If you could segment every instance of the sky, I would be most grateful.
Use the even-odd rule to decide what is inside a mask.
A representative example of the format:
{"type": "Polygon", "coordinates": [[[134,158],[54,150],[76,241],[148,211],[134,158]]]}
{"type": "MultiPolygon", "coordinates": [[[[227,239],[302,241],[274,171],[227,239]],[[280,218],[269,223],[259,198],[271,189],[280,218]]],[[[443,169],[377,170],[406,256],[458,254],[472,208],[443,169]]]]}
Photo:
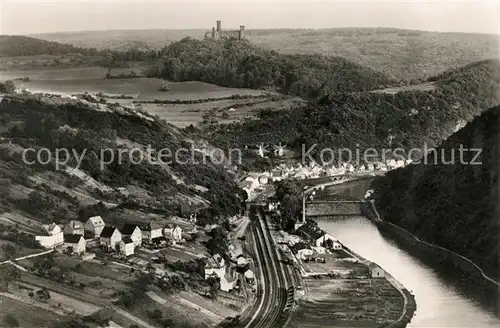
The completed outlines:
{"type": "Polygon", "coordinates": [[[236,28],[244,24],[248,29],[275,28],[324,28],[347,27],[389,27],[448,32],[500,33],[500,0],[467,1],[411,1],[407,0],[391,1],[348,1],[318,0],[285,1],[281,0],[223,1],[196,0],[172,1],[136,1],[54,0],[50,1],[38,0],[22,1],[0,0],[0,34],[24,34],[75,31],[130,29],[206,29],[214,26],[216,20],[222,20],[223,28],[236,28]]]}

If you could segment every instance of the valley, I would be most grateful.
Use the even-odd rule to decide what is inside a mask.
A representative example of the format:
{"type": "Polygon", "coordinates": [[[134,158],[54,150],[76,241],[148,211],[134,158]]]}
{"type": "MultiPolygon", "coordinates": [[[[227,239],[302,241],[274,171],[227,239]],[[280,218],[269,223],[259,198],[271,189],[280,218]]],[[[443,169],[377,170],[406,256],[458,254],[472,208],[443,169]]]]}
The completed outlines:
{"type": "MultiPolygon", "coordinates": [[[[432,278],[432,269],[424,267],[424,283],[444,284],[432,296],[458,298],[441,322],[429,306],[422,307],[435,321],[426,321],[419,312],[411,325],[416,306],[420,310],[424,288],[414,287],[420,273],[407,278],[394,262],[399,258],[389,238],[382,239],[357,216],[343,220],[336,212],[332,222],[319,222],[324,234],[332,233],[332,246],[305,237],[301,230],[311,222],[305,201],[329,201],[333,194],[320,198],[322,184],[331,182],[336,201],[364,202],[364,197],[353,194],[373,188],[370,194],[382,218],[425,240],[469,257],[496,279],[498,244],[496,202],[497,114],[500,103],[500,68],[496,36],[369,28],[313,30],[245,30],[246,39],[202,38],[205,30],[167,31],[162,30],[89,32],[0,37],[0,308],[5,311],[0,320],[8,326],[64,328],[211,327],[319,327],[328,324],[344,327],[416,327],[456,324],[454,317],[478,295],[451,293],[448,283],[432,278]],[[394,150],[450,149],[460,144],[483,149],[482,167],[410,164],[418,158],[396,156],[394,150]],[[370,159],[341,155],[329,164],[323,162],[324,149],[346,149],[376,153],[370,159]],[[61,148],[80,155],[61,163],[57,161],[61,148]],[[387,252],[381,258],[364,246],[373,242],[387,252]],[[378,177],[372,182],[344,182],[363,175],[378,177]],[[325,256],[307,256],[310,247],[325,248],[325,256]],[[282,245],[277,241],[282,235],[301,242],[282,245]],[[314,145],[315,150],[306,158],[303,150],[314,145]],[[351,236],[358,228],[366,239],[351,236]],[[230,150],[238,150],[238,160],[232,160],[230,150]],[[371,261],[381,261],[384,268],[374,268],[371,261]],[[22,317],[23,311],[33,311],[32,317],[22,317]],[[45,152],[50,159],[35,156],[45,152]]],[[[426,254],[433,268],[463,278],[460,265],[438,266],[447,259],[426,254]]],[[[470,306],[474,313],[466,323],[496,321],[480,307],[470,306]]],[[[411,255],[404,253],[405,266],[420,272],[411,255]]]]}

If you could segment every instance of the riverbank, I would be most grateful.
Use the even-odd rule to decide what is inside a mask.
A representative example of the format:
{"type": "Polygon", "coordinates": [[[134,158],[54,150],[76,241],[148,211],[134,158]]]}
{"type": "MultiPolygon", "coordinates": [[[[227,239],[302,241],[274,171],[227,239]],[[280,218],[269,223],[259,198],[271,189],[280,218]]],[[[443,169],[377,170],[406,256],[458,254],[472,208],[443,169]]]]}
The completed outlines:
{"type": "Polygon", "coordinates": [[[413,316],[416,308],[415,299],[397,280],[384,270],[381,277],[374,277],[370,268],[371,262],[351,250],[344,245],[339,249],[322,250],[316,247],[314,241],[305,239],[298,243],[302,245],[306,244],[314,250],[314,255],[304,258],[302,251],[292,246],[294,261],[299,269],[303,278],[305,294],[299,301],[299,306],[291,321],[290,327],[300,327],[306,323],[310,327],[338,326],[367,327],[382,327],[401,328],[406,326],[413,316]]]}
{"type": "Polygon", "coordinates": [[[394,240],[400,247],[404,249],[410,254],[433,268],[443,279],[451,281],[466,295],[470,296],[477,300],[489,311],[500,317],[500,305],[498,299],[500,292],[500,284],[484,274],[480,267],[470,260],[452,251],[439,246],[431,244],[421,240],[410,232],[390,222],[382,220],[373,202],[367,202],[362,205],[363,214],[373,222],[375,223],[380,233],[394,240]]]}

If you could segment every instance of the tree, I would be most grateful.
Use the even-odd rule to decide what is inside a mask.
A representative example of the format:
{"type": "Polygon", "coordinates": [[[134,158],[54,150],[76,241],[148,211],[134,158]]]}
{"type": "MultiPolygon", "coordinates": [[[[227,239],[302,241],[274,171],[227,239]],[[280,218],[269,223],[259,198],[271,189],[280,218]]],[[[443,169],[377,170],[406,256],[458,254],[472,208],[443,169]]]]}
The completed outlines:
{"type": "Polygon", "coordinates": [[[18,279],[19,279],[20,275],[18,270],[12,266],[10,265],[4,265],[0,267],[0,289],[7,290],[8,287],[10,283],[18,279]]]}
{"type": "Polygon", "coordinates": [[[162,319],[163,315],[163,314],[160,310],[156,309],[152,311],[148,311],[148,315],[153,319],[158,320],[162,319]]]}
{"type": "Polygon", "coordinates": [[[12,93],[14,92],[16,88],[14,82],[10,80],[7,81],[3,83],[0,82],[0,93],[12,93]]]}
{"type": "Polygon", "coordinates": [[[209,294],[211,299],[215,300],[219,291],[220,287],[220,278],[216,277],[210,277],[206,280],[209,285],[209,294]]]}

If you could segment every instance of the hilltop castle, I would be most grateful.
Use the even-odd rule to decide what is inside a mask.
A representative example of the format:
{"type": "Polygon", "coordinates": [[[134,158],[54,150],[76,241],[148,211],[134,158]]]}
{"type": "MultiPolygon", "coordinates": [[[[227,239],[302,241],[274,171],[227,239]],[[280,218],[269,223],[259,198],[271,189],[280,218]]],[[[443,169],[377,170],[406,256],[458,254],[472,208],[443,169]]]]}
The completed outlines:
{"type": "Polygon", "coordinates": [[[212,27],[212,31],[207,31],[205,34],[205,38],[212,39],[231,39],[242,40],[244,37],[245,27],[244,25],[240,25],[240,29],[238,30],[231,30],[223,31],[221,27],[222,27],[220,19],[216,22],[217,26],[218,27],[212,27]]]}

